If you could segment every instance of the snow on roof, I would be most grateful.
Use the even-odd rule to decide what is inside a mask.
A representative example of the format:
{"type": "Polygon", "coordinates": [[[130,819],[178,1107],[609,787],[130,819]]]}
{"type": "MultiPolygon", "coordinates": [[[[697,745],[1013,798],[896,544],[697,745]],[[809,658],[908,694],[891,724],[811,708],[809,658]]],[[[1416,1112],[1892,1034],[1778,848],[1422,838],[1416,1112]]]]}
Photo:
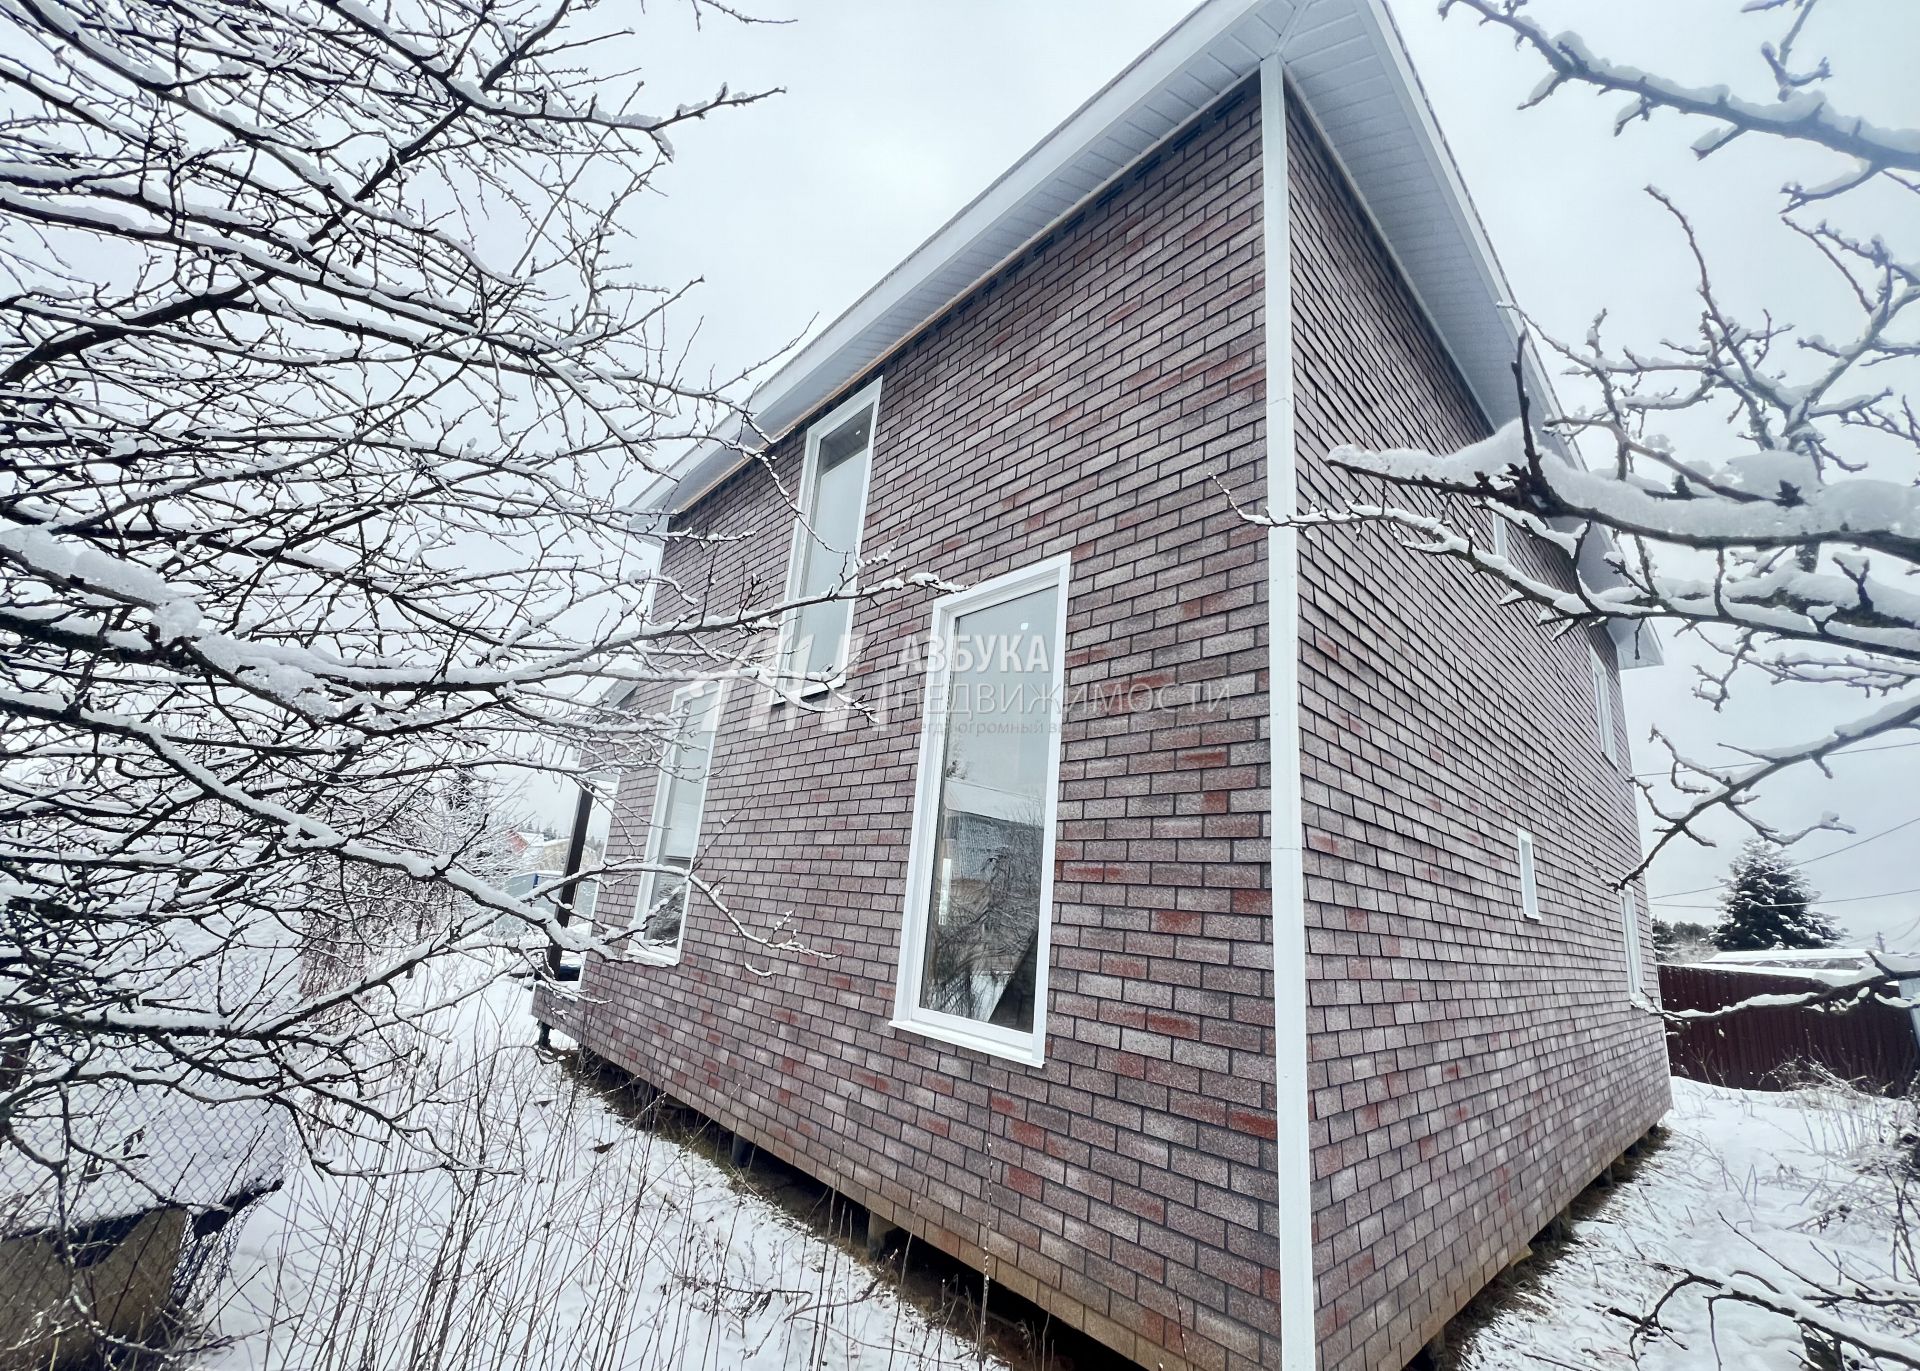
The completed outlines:
{"type": "Polygon", "coordinates": [[[1862,949],[1835,948],[1737,952],[1721,952],[1699,964],[1714,970],[1786,975],[1833,984],[1845,984],[1884,972],[1901,977],[1920,974],[1920,957],[1862,949]]]}
{"type": "Polygon", "coordinates": [[[1867,973],[1859,968],[1830,966],[1821,968],[1747,963],[1722,963],[1715,959],[1694,964],[1705,969],[1737,975],[1749,975],[1807,981],[1830,985],[1844,985],[1867,979],[1867,973]]]}
{"type": "MultiPolygon", "coordinates": [[[[1519,341],[1507,282],[1383,0],[1206,0],[946,223],[764,382],[749,401],[760,429],[776,441],[864,376],[962,297],[1227,93],[1256,75],[1265,56],[1280,54],[1292,94],[1311,115],[1493,428],[1518,414],[1511,369],[1519,341]]],[[[718,442],[689,451],[643,498],[644,509],[684,510],[747,460],[744,430],[733,444],[718,442]]],[[[1546,413],[1558,411],[1546,371],[1529,345],[1524,364],[1529,389],[1546,413]]],[[[1630,628],[1617,636],[1624,663],[1656,664],[1658,644],[1630,628]]]]}
{"type": "Polygon", "coordinates": [[[0,1237],[60,1228],[71,1229],[173,1205],[195,1211],[222,1208],[278,1184],[292,1138],[282,1119],[262,1100],[203,1101],[163,1084],[97,1083],[69,1088],[60,1099],[12,1121],[16,1145],[0,1149],[0,1237]]]}

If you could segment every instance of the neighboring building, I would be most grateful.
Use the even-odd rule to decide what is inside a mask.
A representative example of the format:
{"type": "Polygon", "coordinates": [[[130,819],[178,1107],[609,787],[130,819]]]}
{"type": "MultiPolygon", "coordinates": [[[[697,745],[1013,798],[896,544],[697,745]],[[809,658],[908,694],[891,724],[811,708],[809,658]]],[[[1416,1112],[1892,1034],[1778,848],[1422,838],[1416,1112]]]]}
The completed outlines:
{"type": "MultiPolygon", "coordinates": [[[[539,833],[514,832],[508,835],[505,845],[512,871],[502,879],[500,887],[505,894],[521,900],[536,899],[565,879],[571,838],[565,837],[551,838],[539,833]]],[[[572,917],[593,920],[598,887],[595,881],[582,881],[572,902],[572,917]]],[[[516,915],[502,914],[495,924],[496,931],[544,941],[545,935],[516,915]]],[[[590,835],[584,843],[580,857],[581,867],[598,867],[605,857],[604,831],[599,837],[590,835]]]]}
{"type": "MultiPolygon", "coordinates": [[[[183,1062],[175,1056],[96,1042],[78,1081],[65,1080],[49,1090],[44,1077],[9,1102],[7,1145],[0,1152],[0,1370],[60,1371],[161,1362],[160,1350],[168,1346],[223,1276],[231,1249],[223,1230],[253,1201],[280,1186],[292,1136],[266,1102],[250,1098],[219,1099],[227,1084],[211,1074],[182,1081],[183,1062]]],[[[33,1059],[21,1052],[9,1071],[0,1063],[0,1091],[19,1089],[33,1059]]]]}
{"type": "Polygon", "coordinates": [[[1786,1090],[1825,1075],[1892,1096],[1905,1096],[1920,1076],[1920,1011],[1865,992],[1867,986],[1891,980],[1899,999],[1920,1005],[1920,957],[1868,949],[1829,948],[1719,953],[1691,964],[1661,964],[1659,973],[1664,1003],[1671,1010],[1703,1012],[1707,1016],[1675,1022],[1668,1041],[1673,1074],[1739,1089],[1786,1090]]]}
{"type": "MultiPolygon", "coordinates": [[[[1208,0],[785,366],[755,400],[771,461],[696,453],[662,501],[674,532],[730,536],[666,541],[664,572],[722,602],[832,588],[858,551],[968,588],[817,605],[789,619],[773,685],[740,681],[661,694],[686,724],[661,773],[624,779],[610,854],[648,857],[657,874],[602,891],[601,926],[635,940],[635,957],[588,960],[577,1001],[542,991],[537,1012],[598,1053],[1138,1362],[1166,1368],[1398,1368],[1668,1106],[1667,1068],[1639,894],[1610,887],[1639,855],[1611,639],[1545,632],[1486,585],[1377,531],[1262,529],[1228,503],[1337,504],[1360,487],[1323,460],[1337,442],[1461,447],[1515,413],[1508,292],[1379,0],[1208,0]],[[859,714],[795,683],[805,674],[842,675],[859,714]],[[725,915],[676,874],[690,866],[722,887],[725,915]],[[813,955],[767,951],[740,928],[802,942],[813,955]]],[[[1509,553],[1540,576],[1566,576],[1554,550],[1514,537],[1509,553]]]]}

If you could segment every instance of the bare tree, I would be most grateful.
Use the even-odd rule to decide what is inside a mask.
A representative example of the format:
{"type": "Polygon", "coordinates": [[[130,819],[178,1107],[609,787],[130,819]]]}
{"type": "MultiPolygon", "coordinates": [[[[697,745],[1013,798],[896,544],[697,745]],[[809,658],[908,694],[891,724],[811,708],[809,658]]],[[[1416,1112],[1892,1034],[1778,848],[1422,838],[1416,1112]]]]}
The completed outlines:
{"type": "MultiPolygon", "coordinates": [[[[513,943],[530,926],[569,948],[621,946],[500,890],[478,825],[419,821],[480,774],[498,779],[656,761],[672,720],[615,706],[609,685],[757,674],[779,602],[710,603],[676,586],[646,618],[656,564],[632,532],[641,495],[684,445],[742,431],[734,376],[688,376],[674,314],[683,290],[648,281],[630,213],[672,155],[671,130],[760,98],[726,91],[654,113],[605,10],[571,0],[0,0],[0,948],[0,1161],[24,1157],[62,1183],[103,1168],[133,1177],[115,1128],[131,1091],[259,1103],[304,1126],[308,1108],[391,1124],[392,1094],[368,1092],[406,1015],[402,978],[448,954],[513,943]],[[318,975],[303,957],[364,899],[419,886],[426,917],[318,975]]],[[[868,575],[863,595],[900,586],[868,575]]]]}
{"type": "Polygon", "coordinates": [[[1842,164],[1825,182],[1785,185],[1779,216],[1804,249],[1807,271],[1826,273],[1854,317],[1846,333],[1799,331],[1760,300],[1738,305],[1715,283],[1710,254],[1678,198],[1648,190],[1672,217],[1700,303],[1694,335],[1647,344],[1614,344],[1601,313],[1583,339],[1543,338],[1586,402],[1557,414],[1519,381],[1521,418],[1490,439],[1456,454],[1338,448],[1329,460],[1386,482],[1381,499],[1300,515],[1301,525],[1370,521],[1397,528],[1413,550],[1460,560],[1560,627],[1602,622],[1696,634],[1716,655],[1697,692],[1717,705],[1740,680],[1822,683],[1857,692],[1865,703],[1855,719],[1823,734],[1746,752],[1751,764],[1719,765],[1684,756],[1667,739],[1670,790],[1646,788],[1660,827],[1641,867],[1713,813],[1732,813],[1769,841],[1792,841],[1751,807],[1774,777],[1920,723],[1920,493],[1912,482],[1920,438],[1910,376],[1920,349],[1920,268],[1878,235],[1823,218],[1841,200],[1852,220],[1892,226],[1920,211],[1920,131],[1878,128],[1829,94],[1832,65],[1802,53],[1820,0],[1753,0],[1744,11],[1784,21],[1784,33],[1759,45],[1758,94],[1694,88],[1597,55],[1576,34],[1549,34],[1524,0],[1445,0],[1508,34],[1547,69],[1529,105],[1572,87],[1625,96],[1614,130],[1669,114],[1704,126],[1692,148],[1703,159],[1741,138],[1823,149],[1842,164]],[[1396,499],[1396,491],[1431,490],[1487,507],[1495,518],[1566,553],[1564,578],[1531,575],[1461,518],[1396,499]],[[1662,426],[1711,418],[1718,436],[1707,444],[1670,439],[1662,426]]]}

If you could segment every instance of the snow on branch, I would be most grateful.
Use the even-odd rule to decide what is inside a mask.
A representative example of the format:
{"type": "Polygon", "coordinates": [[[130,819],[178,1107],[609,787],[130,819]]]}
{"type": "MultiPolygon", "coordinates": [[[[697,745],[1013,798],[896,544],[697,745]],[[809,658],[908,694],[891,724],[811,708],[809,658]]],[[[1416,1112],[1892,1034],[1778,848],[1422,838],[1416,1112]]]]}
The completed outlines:
{"type": "Polygon", "coordinates": [[[1732,1004],[1710,1009],[1675,1010],[1662,1008],[1659,1012],[1668,1023],[1679,1027],[1732,1017],[1754,1009],[1799,1008],[1828,1013],[1844,1013],[1867,1004],[1905,1010],[1920,1008],[1920,1001],[1904,995],[1900,990],[1901,978],[1883,968],[1879,973],[1865,973],[1859,979],[1824,985],[1818,989],[1795,993],[1782,992],[1753,995],[1732,1004]]]}
{"type": "MultiPolygon", "coordinates": [[[[572,887],[510,895],[507,847],[522,816],[507,779],[572,790],[589,774],[657,769],[678,730],[663,701],[682,682],[766,678],[773,629],[798,602],[754,584],[728,593],[667,582],[635,525],[649,491],[684,449],[757,432],[738,400],[755,370],[697,375],[685,363],[685,284],[651,279],[634,212],[672,158],[670,130],[759,100],[724,88],[666,110],[614,54],[636,47],[600,7],[546,0],[468,6],[448,0],[0,0],[0,584],[0,1151],[124,1087],[252,1101],[403,1127],[380,1083],[411,1012],[398,988],[444,959],[535,944],[617,958],[628,950],[553,896],[641,875],[629,853],[593,853],[572,887]]],[[[875,556],[812,601],[920,592],[941,583],[875,556]]],[[[756,955],[795,960],[803,944],[726,908],[721,871],[693,883],[756,955]]],[[[55,1170],[100,1144],[67,1132],[55,1170]]]]}
{"type": "MultiPolygon", "coordinates": [[[[1583,338],[1562,339],[1531,329],[1574,382],[1581,404],[1543,415],[1548,397],[1528,393],[1525,332],[1512,367],[1520,418],[1487,438],[1453,454],[1356,442],[1334,448],[1326,460],[1378,488],[1289,520],[1302,527],[1371,524],[1393,529],[1412,551],[1455,560],[1501,585],[1510,603],[1531,606],[1544,625],[1651,625],[1710,644],[1714,664],[1702,669],[1695,693],[1717,706],[1745,679],[1851,689],[1863,701],[1857,718],[1827,732],[1742,751],[1733,765],[1687,757],[1656,733],[1672,759],[1665,783],[1646,788],[1660,827],[1640,869],[1679,836],[1704,842],[1698,827],[1711,814],[1732,814],[1769,840],[1788,842],[1816,828],[1845,828],[1833,815],[1796,834],[1773,827],[1754,807],[1770,782],[1799,766],[1816,766],[1869,740],[1920,728],[1920,419],[1912,394],[1920,347],[1920,267],[1882,237],[1806,217],[1809,194],[1788,185],[1780,218],[1851,322],[1845,330],[1798,330],[1761,301],[1733,301],[1714,277],[1711,254],[1675,195],[1649,191],[1673,223],[1698,307],[1692,334],[1651,344],[1614,342],[1603,310],[1583,338]],[[1479,508],[1555,556],[1519,561],[1494,552],[1466,513],[1479,508]],[[1680,441],[1667,435],[1677,421],[1710,417],[1680,441]]],[[[1725,138],[1740,133],[1828,149],[1851,158],[1845,184],[1824,199],[1875,182],[1893,197],[1860,201],[1870,213],[1913,202],[1920,133],[1879,128],[1841,113],[1822,92],[1832,65],[1798,56],[1816,0],[1747,6],[1755,15],[1790,8],[1788,32],[1760,49],[1774,99],[1698,90],[1595,55],[1573,35],[1550,36],[1531,18],[1526,0],[1449,0],[1506,30],[1549,68],[1536,99],[1569,82],[1632,92],[1637,114],[1663,110],[1718,120],[1725,138]]]]}
{"type": "MultiPolygon", "coordinates": [[[[1634,1318],[1644,1335],[1660,1331],[1660,1317],[1668,1304],[1691,1289],[1705,1290],[1709,1307],[1722,1303],[1744,1305],[1785,1317],[1832,1348],[1835,1359],[1844,1355],[1839,1349],[1851,1349],[1871,1359],[1870,1365],[1920,1368],[1920,1342],[1872,1326],[1857,1314],[1891,1308],[1910,1315],[1916,1303],[1914,1287],[1904,1283],[1836,1280],[1830,1284],[1808,1282],[1794,1286],[1751,1272],[1738,1270],[1718,1276],[1663,1265],[1673,1282],[1647,1316],[1634,1318]]],[[[1835,1364],[1859,1364],[1850,1359],[1835,1364]]]]}
{"type": "MultiPolygon", "coordinates": [[[[1779,44],[1766,43],[1760,50],[1775,88],[1771,98],[1748,98],[1724,86],[1698,87],[1595,54],[1576,32],[1552,34],[1529,16],[1526,0],[1441,0],[1443,14],[1457,6],[1513,33],[1515,42],[1534,51],[1549,68],[1527,103],[1537,104],[1565,85],[1580,85],[1632,97],[1616,118],[1615,131],[1663,111],[1706,118],[1716,126],[1694,143],[1695,152],[1704,158],[1746,133],[1786,138],[1817,145],[1848,159],[1849,169],[1822,186],[1792,188],[1794,203],[1804,203],[1842,193],[1882,173],[1920,172],[1920,130],[1881,126],[1837,108],[1818,87],[1832,74],[1828,62],[1795,72],[1792,53],[1818,0],[1801,0],[1789,30],[1779,44]]],[[[1776,5],[1748,6],[1756,12],[1776,5]]]]}

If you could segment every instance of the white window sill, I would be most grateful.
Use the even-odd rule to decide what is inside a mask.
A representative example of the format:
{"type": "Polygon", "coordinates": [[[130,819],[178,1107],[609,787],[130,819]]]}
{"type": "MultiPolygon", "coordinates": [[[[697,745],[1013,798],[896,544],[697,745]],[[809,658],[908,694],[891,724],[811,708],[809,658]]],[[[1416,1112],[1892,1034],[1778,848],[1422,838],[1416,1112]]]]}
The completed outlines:
{"type": "Polygon", "coordinates": [[[775,706],[802,704],[845,688],[848,678],[844,673],[837,673],[833,678],[822,680],[808,680],[795,684],[793,677],[778,678],[768,682],[775,706]]]}
{"type": "Polygon", "coordinates": [[[630,960],[653,966],[674,966],[680,964],[683,955],[680,948],[668,949],[636,942],[632,945],[629,955],[630,960]]]}
{"type": "Polygon", "coordinates": [[[1045,1060],[1041,1035],[1018,1035],[1017,1040],[999,1036],[991,1030],[984,1032],[964,1026],[965,1021],[954,1021],[945,1016],[938,1020],[896,1017],[891,1020],[892,1028],[946,1044],[1034,1068],[1044,1066],[1045,1060]]]}

